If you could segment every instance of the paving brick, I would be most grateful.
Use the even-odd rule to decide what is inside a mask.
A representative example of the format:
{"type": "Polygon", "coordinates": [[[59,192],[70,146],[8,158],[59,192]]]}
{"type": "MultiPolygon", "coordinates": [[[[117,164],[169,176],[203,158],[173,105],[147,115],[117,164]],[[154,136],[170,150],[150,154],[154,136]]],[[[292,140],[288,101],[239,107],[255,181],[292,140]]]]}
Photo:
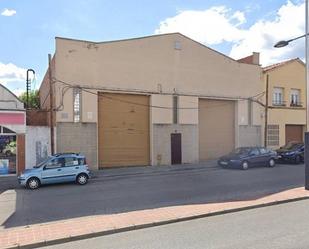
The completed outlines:
{"type": "Polygon", "coordinates": [[[107,231],[113,231],[116,229],[129,228],[133,228],[138,225],[144,225],[173,220],[180,218],[192,217],[198,215],[204,215],[210,213],[218,212],[257,205],[279,201],[285,201],[291,199],[309,197],[309,191],[304,190],[304,188],[296,188],[254,200],[204,204],[191,205],[168,207],[146,210],[136,211],[118,214],[104,215],[97,215],[93,217],[84,217],[72,219],[60,222],[47,223],[32,225],[28,227],[19,227],[7,229],[0,231],[0,248],[12,247],[17,245],[21,246],[62,239],[68,240],[73,237],[107,231]]]}

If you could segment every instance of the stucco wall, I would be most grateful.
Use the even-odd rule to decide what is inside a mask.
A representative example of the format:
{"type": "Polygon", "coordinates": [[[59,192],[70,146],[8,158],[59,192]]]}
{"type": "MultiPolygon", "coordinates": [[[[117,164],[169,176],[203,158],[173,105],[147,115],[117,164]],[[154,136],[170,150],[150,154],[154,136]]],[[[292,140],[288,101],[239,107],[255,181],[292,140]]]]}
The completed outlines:
{"type": "Polygon", "coordinates": [[[199,159],[198,150],[198,125],[183,125],[177,124],[173,125],[161,124],[153,124],[153,144],[152,165],[166,165],[171,164],[171,133],[181,133],[182,151],[182,163],[197,163],[199,159]]]}
{"type": "MultiPolygon", "coordinates": [[[[57,38],[56,43],[56,52],[55,57],[56,61],[55,74],[56,78],[74,85],[121,91],[141,91],[171,94],[200,95],[214,97],[250,97],[261,92],[260,75],[260,66],[240,63],[179,34],[169,34],[137,39],[100,43],[96,43],[57,38]],[[175,49],[175,41],[181,43],[181,49],[175,49]]],[[[65,107],[63,111],[68,113],[68,122],[70,122],[72,114],[72,95],[68,90],[64,97],[65,107]]],[[[83,103],[92,103],[90,109],[96,109],[93,95],[83,95],[83,103]]],[[[196,115],[187,110],[180,115],[182,120],[186,122],[196,115]]],[[[62,95],[58,93],[56,101],[59,105],[62,95]]],[[[59,122],[61,115],[61,110],[56,115],[59,122]]],[[[59,93],[62,88],[56,88],[59,93]]]]}
{"type": "Polygon", "coordinates": [[[151,108],[151,119],[153,124],[172,124],[173,120],[173,108],[172,110],[173,104],[173,100],[171,95],[165,95],[153,94],[151,97],[151,105],[154,106],[167,107],[165,108],[151,108]]]}
{"type": "Polygon", "coordinates": [[[26,129],[26,168],[31,168],[43,160],[49,155],[50,155],[50,128],[45,126],[27,126],[26,129]]]}
{"type": "Polygon", "coordinates": [[[199,100],[197,97],[183,96],[179,96],[179,108],[178,112],[179,118],[179,123],[182,124],[198,124],[198,106],[199,108],[198,101],[199,100]]]}

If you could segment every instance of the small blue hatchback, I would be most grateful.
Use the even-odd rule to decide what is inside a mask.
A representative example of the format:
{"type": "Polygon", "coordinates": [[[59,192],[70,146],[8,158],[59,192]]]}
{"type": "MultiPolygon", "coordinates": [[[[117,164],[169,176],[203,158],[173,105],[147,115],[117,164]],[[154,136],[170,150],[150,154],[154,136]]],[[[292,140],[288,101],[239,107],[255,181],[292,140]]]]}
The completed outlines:
{"type": "Polygon", "coordinates": [[[60,154],[56,154],[47,158],[47,159],[31,169],[27,169],[18,177],[18,181],[20,185],[24,186],[30,189],[36,189],[40,187],[40,185],[47,184],[59,183],[70,182],[75,182],[81,185],[86,185],[90,176],[90,172],[86,160],[85,156],[75,153],[62,153],[60,154]]]}

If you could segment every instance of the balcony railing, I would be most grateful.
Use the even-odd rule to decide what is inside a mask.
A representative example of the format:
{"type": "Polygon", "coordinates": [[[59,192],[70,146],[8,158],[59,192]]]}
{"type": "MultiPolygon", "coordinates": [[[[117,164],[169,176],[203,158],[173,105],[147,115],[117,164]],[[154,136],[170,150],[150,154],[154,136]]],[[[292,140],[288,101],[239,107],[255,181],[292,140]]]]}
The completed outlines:
{"type": "Polygon", "coordinates": [[[286,106],[286,101],[276,101],[278,100],[272,102],[273,107],[274,106],[286,106]]]}
{"type": "Polygon", "coordinates": [[[290,104],[290,107],[302,107],[303,105],[303,103],[301,102],[293,102],[293,100],[290,104]]]}

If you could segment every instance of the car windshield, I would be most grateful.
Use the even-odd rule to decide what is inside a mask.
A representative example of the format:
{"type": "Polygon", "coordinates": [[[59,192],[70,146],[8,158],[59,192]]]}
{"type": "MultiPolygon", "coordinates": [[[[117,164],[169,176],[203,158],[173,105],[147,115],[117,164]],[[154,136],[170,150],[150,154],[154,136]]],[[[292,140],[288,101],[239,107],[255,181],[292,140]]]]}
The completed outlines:
{"type": "Polygon", "coordinates": [[[304,144],[300,143],[296,143],[290,142],[292,143],[287,143],[286,145],[281,148],[284,149],[290,150],[298,148],[304,144]]]}
{"type": "Polygon", "coordinates": [[[250,151],[250,149],[245,147],[241,147],[236,149],[231,153],[234,154],[248,154],[250,151]]]}
{"type": "Polygon", "coordinates": [[[52,157],[48,157],[48,158],[44,160],[40,163],[38,165],[34,166],[34,168],[38,168],[42,166],[48,162],[51,158],[52,157]]]}

